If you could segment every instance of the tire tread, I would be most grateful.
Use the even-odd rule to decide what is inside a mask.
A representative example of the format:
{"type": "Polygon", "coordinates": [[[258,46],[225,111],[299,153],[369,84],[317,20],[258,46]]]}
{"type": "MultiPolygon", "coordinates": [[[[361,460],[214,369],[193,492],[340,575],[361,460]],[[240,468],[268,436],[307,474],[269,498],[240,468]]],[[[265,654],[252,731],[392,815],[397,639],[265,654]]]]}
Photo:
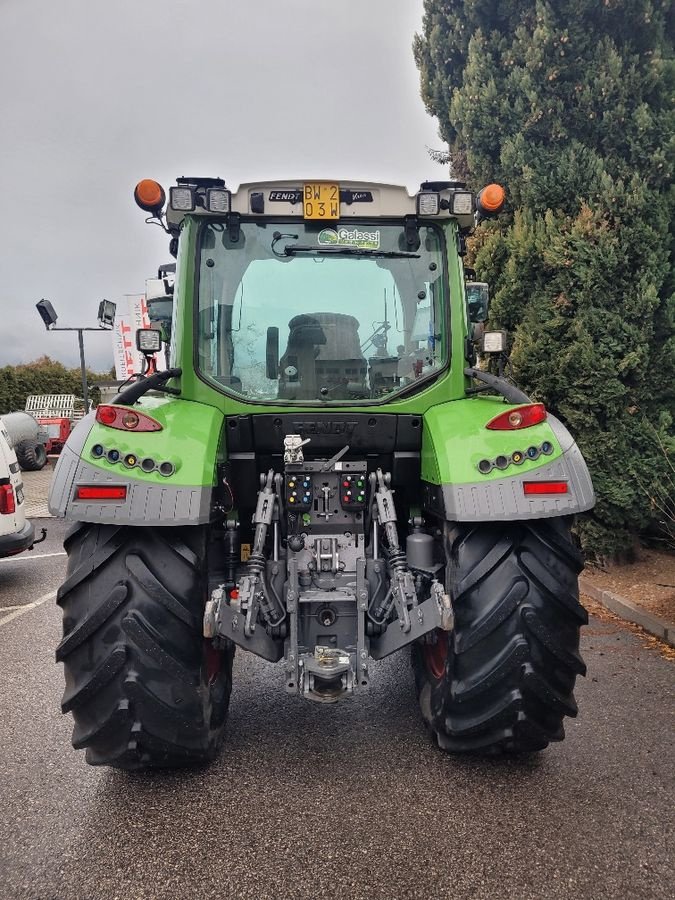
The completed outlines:
{"type": "Polygon", "coordinates": [[[579,652],[579,629],[588,616],[578,599],[578,574],[584,563],[571,538],[569,519],[551,519],[525,523],[465,525],[445,523],[446,581],[455,610],[455,632],[448,639],[448,659],[443,676],[436,679],[427,667],[422,644],[413,645],[413,670],[422,714],[441,748],[451,752],[518,753],[537,751],[564,737],[563,717],[578,715],[573,690],[575,678],[587,671],[579,652]]]}
{"type": "Polygon", "coordinates": [[[66,535],[64,546],[68,554],[67,576],[57,595],[64,617],[64,636],[57,649],[57,659],[65,664],[66,684],[61,709],[74,715],[73,747],[86,750],[87,763],[128,769],[180,766],[206,763],[216,755],[222,739],[231,689],[232,648],[223,652],[221,671],[210,684],[206,682],[201,626],[206,580],[207,529],[202,527],[153,529],[77,523],[66,535]]]}

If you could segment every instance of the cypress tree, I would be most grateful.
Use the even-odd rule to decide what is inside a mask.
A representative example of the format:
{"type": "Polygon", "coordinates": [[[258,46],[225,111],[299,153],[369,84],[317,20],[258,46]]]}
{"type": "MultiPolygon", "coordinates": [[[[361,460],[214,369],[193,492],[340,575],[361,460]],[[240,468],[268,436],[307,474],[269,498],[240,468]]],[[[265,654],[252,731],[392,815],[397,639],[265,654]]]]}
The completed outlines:
{"type": "Polygon", "coordinates": [[[672,217],[675,195],[671,184],[674,143],[672,36],[667,27],[670,5],[663,0],[560,0],[554,4],[537,0],[426,0],[423,31],[414,44],[425,106],[438,118],[453,174],[466,177],[475,189],[494,179],[506,185],[511,209],[496,223],[477,231],[473,244],[476,268],[492,287],[491,325],[508,328],[512,339],[511,357],[516,378],[532,396],[543,401],[573,430],[592,472],[599,505],[580,527],[586,548],[596,556],[609,557],[625,553],[655,513],[650,504],[660,478],[667,472],[675,415],[675,303],[672,261],[672,217]]]}

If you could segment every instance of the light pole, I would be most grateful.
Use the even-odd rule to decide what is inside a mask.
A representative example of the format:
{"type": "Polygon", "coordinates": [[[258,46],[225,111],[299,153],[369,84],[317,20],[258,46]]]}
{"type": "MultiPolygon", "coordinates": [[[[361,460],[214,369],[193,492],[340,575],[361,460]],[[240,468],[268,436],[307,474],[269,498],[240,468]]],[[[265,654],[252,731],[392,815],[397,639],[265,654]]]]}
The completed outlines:
{"type": "Polygon", "coordinates": [[[116,305],[113,301],[102,300],[99,305],[98,315],[99,327],[56,327],[57,315],[51,302],[43,298],[35,305],[48,331],[77,331],[78,337],[84,408],[85,415],[88,411],[88,391],[85,361],[83,331],[90,331],[99,332],[103,330],[108,331],[113,327],[114,323],[116,305]]]}

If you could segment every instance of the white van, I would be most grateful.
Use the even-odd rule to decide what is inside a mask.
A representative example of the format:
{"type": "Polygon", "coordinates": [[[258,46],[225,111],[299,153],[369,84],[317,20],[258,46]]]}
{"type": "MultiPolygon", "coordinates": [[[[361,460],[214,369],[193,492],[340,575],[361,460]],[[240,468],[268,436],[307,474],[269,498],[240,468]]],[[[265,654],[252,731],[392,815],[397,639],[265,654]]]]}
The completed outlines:
{"type": "Polygon", "coordinates": [[[35,535],[32,523],[26,520],[22,478],[20,468],[8,433],[0,421],[0,558],[19,553],[33,546],[35,535]]]}

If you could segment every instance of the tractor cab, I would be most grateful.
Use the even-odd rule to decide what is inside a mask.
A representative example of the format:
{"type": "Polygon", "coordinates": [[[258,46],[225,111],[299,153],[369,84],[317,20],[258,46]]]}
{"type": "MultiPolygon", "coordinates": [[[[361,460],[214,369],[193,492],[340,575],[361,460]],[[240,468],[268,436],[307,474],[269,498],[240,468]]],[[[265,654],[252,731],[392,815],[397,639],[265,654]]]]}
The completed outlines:
{"type": "Polygon", "coordinates": [[[458,336],[465,325],[451,322],[451,291],[461,296],[463,289],[456,250],[462,233],[473,227],[477,207],[474,195],[458,182],[425,182],[415,195],[398,186],[366,183],[284,182],[251,183],[231,192],[220,179],[182,178],[170,191],[166,213],[156,205],[166,194],[155,182],[140,182],[135,199],[146,211],[155,212],[170,235],[182,271],[190,271],[194,286],[194,371],[202,381],[244,403],[372,404],[386,402],[427,387],[449,372],[452,354],[452,327],[458,336]]]}

